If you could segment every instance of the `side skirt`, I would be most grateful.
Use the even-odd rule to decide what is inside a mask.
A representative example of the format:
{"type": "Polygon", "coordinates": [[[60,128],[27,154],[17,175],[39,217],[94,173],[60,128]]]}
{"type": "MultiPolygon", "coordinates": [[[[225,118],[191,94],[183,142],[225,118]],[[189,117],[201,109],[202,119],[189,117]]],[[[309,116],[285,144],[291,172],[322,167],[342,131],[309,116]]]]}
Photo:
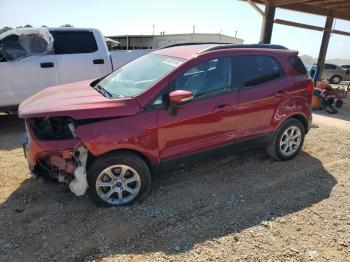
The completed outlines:
{"type": "Polygon", "coordinates": [[[179,157],[163,160],[158,164],[153,166],[153,170],[156,174],[160,174],[164,172],[167,172],[187,167],[196,164],[213,160],[213,156],[216,159],[222,157],[232,154],[249,151],[253,149],[264,148],[272,141],[274,133],[270,131],[269,133],[255,137],[235,142],[217,147],[204,150],[179,157]]]}

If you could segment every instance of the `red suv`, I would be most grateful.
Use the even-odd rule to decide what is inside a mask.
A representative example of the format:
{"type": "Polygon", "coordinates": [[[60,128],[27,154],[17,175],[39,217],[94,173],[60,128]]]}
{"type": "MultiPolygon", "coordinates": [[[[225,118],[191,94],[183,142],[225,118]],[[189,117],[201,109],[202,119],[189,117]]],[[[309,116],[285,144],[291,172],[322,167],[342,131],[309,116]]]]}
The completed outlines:
{"type": "Polygon", "coordinates": [[[310,105],[313,89],[313,84],[296,52],[275,45],[240,45],[196,44],[173,46],[158,50],[133,61],[103,78],[90,82],[86,81],[49,88],[38,93],[21,104],[19,110],[20,117],[25,119],[27,132],[24,138],[24,149],[32,174],[48,176],[68,185],[76,195],[83,195],[87,189],[91,196],[99,205],[114,206],[131,204],[140,199],[150,190],[152,175],[195,159],[203,159],[206,155],[236,150],[245,150],[251,147],[265,147],[270,156],[278,160],[290,160],[299,153],[312,118],[310,105]]]}

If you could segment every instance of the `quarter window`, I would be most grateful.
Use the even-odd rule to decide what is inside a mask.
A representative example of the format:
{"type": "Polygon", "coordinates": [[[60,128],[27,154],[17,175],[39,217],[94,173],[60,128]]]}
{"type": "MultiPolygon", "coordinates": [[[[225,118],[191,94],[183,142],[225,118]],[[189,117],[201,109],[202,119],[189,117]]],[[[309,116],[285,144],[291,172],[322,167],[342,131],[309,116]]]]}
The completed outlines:
{"type": "Polygon", "coordinates": [[[301,60],[298,56],[293,56],[288,59],[289,64],[300,74],[307,74],[307,70],[306,70],[305,66],[301,60]]]}
{"type": "Polygon", "coordinates": [[[268,56],[248,55],[250,56],[239,56],[239,66],[241,70],[241,74],[243,85],[246,88],[255,86],[281,77],[284,73],[282,66],[272,57],[268,56]]]}
{"type": "Polygon", "coordinates": [[[91,53],[97,51],[97,45],[96,41],[92,32],[77,32],[71,31],[73,32],[51,32],[54,38],[54,44],[55,54],[70,54],[87,53],[91,53]]]}

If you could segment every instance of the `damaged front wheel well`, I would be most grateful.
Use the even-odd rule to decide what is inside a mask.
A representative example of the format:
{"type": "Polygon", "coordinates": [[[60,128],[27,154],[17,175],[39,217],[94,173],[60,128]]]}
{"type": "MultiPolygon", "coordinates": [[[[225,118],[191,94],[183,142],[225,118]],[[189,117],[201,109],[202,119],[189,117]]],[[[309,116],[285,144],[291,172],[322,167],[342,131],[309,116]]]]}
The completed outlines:
{"type": "Polygon", "coordinates": [[[102,155],[97,157],[93,155],[89,152],[88,156],[87,165],[87,171],[91,165],[96,159],[100,157],[117,153],[130,153],[135,155],[139,157],[143,160],[144,160],[147,165],[153,174],[155,172],[154,167],[150,160],[143,154],[138,151],[130,149],[119,149],[111,151],[110,151],[102,155]]]}

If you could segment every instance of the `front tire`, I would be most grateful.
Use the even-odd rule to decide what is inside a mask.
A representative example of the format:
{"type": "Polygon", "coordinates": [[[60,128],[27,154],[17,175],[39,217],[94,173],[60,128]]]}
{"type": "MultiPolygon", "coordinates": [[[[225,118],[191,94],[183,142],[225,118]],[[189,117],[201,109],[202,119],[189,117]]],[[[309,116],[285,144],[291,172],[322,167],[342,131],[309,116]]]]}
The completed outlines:
{"type": "Polygon", "coordinates": [[[334,76],[330,79],[330,82],[333,84],[339,84],[342,80],[342,78],[340,76],[336,75],[334,76]]]}
{"type": "Polygon", "coordinates": [[[130,205],[145,197],[150,190],[151,186],[151,175],[148,165],[141,158],[134,154],[125,152],[117,152],[106,155],[99,158],[92,163],[87,173],[87,178],[89,186],[89,193],[92,199],[100,206],[108,207],[113,206],[121,206],[130,205]]]}
{"type": "Polygon", "coordinates": [[[283,123],[275,134],[271,143],[266,149],[268,154],[273,158],[280,161],[284,161],[292,159],[299,153],[303,145],[304,140],[305,136],[305,129],[302,123],[298,120],[293,118],[289,118],[283,123]]]}

